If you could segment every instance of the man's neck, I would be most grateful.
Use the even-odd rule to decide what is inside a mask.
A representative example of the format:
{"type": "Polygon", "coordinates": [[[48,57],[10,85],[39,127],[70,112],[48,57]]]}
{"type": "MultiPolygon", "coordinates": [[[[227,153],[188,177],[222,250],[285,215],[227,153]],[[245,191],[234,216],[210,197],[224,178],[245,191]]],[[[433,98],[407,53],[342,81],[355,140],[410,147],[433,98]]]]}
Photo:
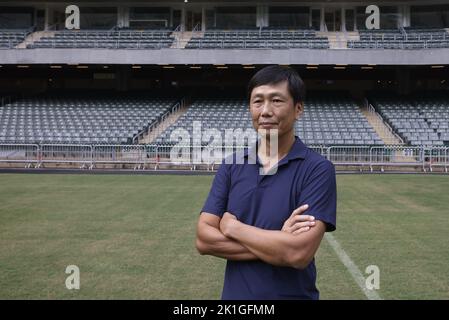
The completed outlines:
{"type": "Polygon", "coordinates": [[[265,159],[274,159],[277,155],[278,161],[279,161],[286,156],[295,142],[295,137],[293,132],[290,134],[286,134],[281,137],[278,137],[278,149],[273,151],[278,153],[276,154],[270,154],[271,148],[271,142],[269,138],[265,137],[264,140],[260,142],[258,154],[260,158],[265,159]]]}

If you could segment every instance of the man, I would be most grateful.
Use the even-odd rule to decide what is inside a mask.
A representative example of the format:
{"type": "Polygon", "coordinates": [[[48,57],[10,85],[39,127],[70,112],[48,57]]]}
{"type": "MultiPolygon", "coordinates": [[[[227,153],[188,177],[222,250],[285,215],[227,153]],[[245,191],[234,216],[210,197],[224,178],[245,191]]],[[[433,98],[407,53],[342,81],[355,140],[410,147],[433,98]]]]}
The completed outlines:
{"type": "Polygon", "coordinates": [[[261,135],[262,143],[258,144],[255,164],[250,164],[251,151],[244,152],[244,164],[228,164],[224,161],[218,170],[208,197],[202,210],[197,227],[196,247],[199,252],[227,259],[222,299],[319,299],[319,293],[316,287],[316,273],[314,257],[325,231],[334,231],[336,226],[336,188],[335,169],[331,162],[305,146],[294,133],[294,124],[304,110],[305,86],[298,74],[292,68],[277,66],[268,66],[256,73],[250,81],[248,87],[249,106],[254,128],[277,132],[278,151],[276,155],[270,154],[270,135],[261,135]],[[259,174],[261,167],[265,173],[275,170],[275,174],[259,174]],[[273,158],[280,160],[272,167],[273,158]]]}

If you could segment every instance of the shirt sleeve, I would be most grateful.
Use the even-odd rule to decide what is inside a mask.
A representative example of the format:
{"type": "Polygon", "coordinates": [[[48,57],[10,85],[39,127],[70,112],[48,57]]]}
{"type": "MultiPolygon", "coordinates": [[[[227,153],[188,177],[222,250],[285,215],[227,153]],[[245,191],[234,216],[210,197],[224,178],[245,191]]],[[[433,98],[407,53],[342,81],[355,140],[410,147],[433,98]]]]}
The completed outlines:
{"type": "Polygon", "coordinates": [[[326,160],[319,163],[312,171],[310,175],[306,180],[300,194],[298,207],[307,203],[309,207],[304,214],[311,215],[317,220],[323,221],[326,225],[326,232],[330,232],[336,230],[336,212],[337,202],[336,180],[335,167],[330,161],[326,160]]]}
{"type": "Polygon", "coordinates": [[[230,165],[224,163],[224,159],[214,178],[209,194],[203,207],[201,212],[206,212],[212,214],[222,217],[225,212],[226,212],[230,187],[230,165]]]}

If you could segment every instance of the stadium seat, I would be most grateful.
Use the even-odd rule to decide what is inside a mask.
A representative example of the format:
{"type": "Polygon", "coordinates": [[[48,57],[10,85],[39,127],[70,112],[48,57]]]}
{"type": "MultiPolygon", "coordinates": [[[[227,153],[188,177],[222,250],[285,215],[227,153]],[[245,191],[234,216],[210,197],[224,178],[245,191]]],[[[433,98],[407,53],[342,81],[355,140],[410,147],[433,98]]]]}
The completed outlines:
{"type": "Polygon", "coordinates": [[[57,31],[53,37],[44,37],[37,41],[27,46],[27,48],[91,48],[118,49],[154,49],[169,48],[172,44],[174,40],[174,36],[172,36],[172,31],[167,29],[153,30],[114,29],[109,31],[99,30],[71,30],[57,31]]]}
{"type": "Polygon", "coordinates": [[[263,28],[259,30],[246,30],[242,29],[232,30],[208,30],[202,35],[192,37],[186,46],[186,49],[213,48],[232,49],[238,48],[243,49],[260,49],[264,48],[275,49],[303,48],[318,49],[325,49],[329,48],[329,43],[327,37],[318,37],[313,30],[305,30],[267,29],[263,28]]]}
{"type": "Polygon", "coordinates": [[[347,48],[360,49],[417,49],[440,48],[449,48],[449,34],[443,29],[427,29],[405,28],[399,29],[359,30],[360,40],[354,41],[348,41],[347,48]]]}
{"type": "Polygon", "coordinates": [[[175,104],[176,99],[155,98],[149,97],[109,97],[75,98],[71,96],[46,96],[21,99],[5,105],[0,110],[0,143],[87,143],[91,144],[104,143],[120,143],[132,141],[133,137],[156,121],[175,104]]]}
{"type": "Polygon", "coordinates": [[[436,92],[434,93],[424,93],[410,97],[397,97],[397,95],[389,93],[375,93],[370,96],[370,101],[382,116],[403,140],[410,145],[443,145],[445,142],[449,144],[446,134],[449,123],[449,96],[443,92],[436,92]]]}

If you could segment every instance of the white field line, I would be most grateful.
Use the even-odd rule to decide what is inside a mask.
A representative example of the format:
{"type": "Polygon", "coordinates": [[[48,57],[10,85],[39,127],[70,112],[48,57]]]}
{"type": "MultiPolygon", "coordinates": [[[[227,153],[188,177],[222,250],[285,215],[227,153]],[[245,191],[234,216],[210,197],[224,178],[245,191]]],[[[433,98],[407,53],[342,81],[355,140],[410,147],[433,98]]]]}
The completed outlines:
{"type": "Polygon", "coordinates": [[[366,287],[366,280],[362,273],[358,267],[351,259],[338,242],[330,233],[326,233],[325,236],[326,239],[333,249],[341,261],[348,270],[355,281],[369,300],[382,300],[382,299],[375,289],[371,290],[366,287]]]}

